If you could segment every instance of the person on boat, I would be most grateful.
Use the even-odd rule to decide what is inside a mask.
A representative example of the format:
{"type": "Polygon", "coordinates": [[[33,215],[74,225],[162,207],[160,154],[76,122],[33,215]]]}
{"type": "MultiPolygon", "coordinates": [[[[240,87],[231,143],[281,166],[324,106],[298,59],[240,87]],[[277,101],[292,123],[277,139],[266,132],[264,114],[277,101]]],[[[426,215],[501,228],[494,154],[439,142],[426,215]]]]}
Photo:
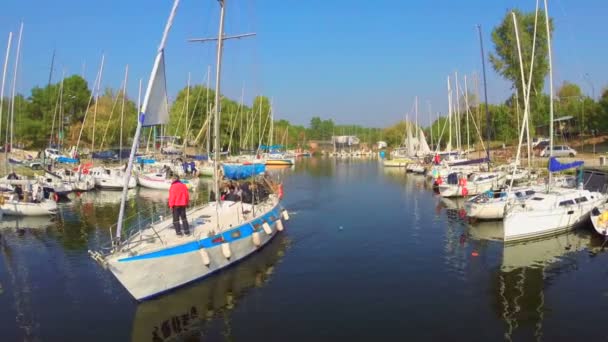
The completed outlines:
{"type": "Polygon", "coordinates": [[[7,178],[9,180],[18,180],[19,178],[15,172],[14,171],[10,173],[7,178]]]}
{"type": "Polygon", "coordinates": [[[172,183],[169,190],[169,197],[168,204],[173,214],[173,224],[177,235],[181,237],[182,236],[182,226],[184,235],[190,235],[189,226],[186,215],[186,209],[189,203],[189,192],[187,187],[185,184],[181,183],[178,176],[174,175],[172,178],[172,183]],[[181,220],[181,226],[180,223],[180,218],[181,220]]]}

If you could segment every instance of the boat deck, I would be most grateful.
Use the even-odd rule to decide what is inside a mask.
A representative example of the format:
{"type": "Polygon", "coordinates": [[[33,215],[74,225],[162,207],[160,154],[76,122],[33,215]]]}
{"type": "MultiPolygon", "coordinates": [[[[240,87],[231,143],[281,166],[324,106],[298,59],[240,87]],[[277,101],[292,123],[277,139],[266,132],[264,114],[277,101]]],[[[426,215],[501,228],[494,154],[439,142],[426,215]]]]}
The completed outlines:
{"type": "Polygon", "coordinates": [[[197,241],[214,236],[258,218],[260,214],[268,212],[276,205],[276,201],[272,197],[264,202],[254,206],[250,204],[239,202],[224,201],[220,203],[213,202],[187,210],[187,217],[191,235],[178,236],[174,230],[172,217],[164,217],[158,222],[133,234],[123,245],[122,251],[131,256],[144,254],[197,241]]]}

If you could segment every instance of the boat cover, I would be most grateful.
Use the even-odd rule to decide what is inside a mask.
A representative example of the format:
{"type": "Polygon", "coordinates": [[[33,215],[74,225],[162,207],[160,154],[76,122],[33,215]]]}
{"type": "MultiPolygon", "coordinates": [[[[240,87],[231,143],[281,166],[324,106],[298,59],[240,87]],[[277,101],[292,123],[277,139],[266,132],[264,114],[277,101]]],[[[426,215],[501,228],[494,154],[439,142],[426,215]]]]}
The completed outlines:
{"type": "Polygon", "coordinates": [[[549,160],[548,168],[550,172],[557,172],[573,168],[576,168],[581,166],[585,163],[582,161],[575,161],[571,163],[560,163],[557,159],[556,157],[551,157],[549,160]]]}
{"type": "Polygon", "coordinates": [[[241,165],[227,164],[223,165],[223,168],[225,177],[234,180],[244,179],[248,178],[264,173],[265,169],[265,165],[256,163],[256,164],[241,165]]]}

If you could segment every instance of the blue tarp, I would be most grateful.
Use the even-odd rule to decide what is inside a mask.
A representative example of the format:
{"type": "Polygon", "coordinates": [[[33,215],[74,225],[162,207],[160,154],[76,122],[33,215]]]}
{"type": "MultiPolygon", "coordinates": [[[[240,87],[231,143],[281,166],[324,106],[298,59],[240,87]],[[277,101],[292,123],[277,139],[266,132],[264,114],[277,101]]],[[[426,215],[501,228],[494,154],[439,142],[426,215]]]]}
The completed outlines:
{"type": "Polygon", "coordinates": [[[187,154],[186,157],[191,159],[201,161],[208,160],[208,156],[206,155],[191,155],[187,154]]]}
{"type": "Polygon", "coordinates": [[[273,150],[284,148],[283,147],[282,145],[274,145],[270,146],[264,145],[262,145],[258,148],[264,150],[268,149],[273,150]]]}
{"type": "Polygon", "coordinates": [[[561,163],[555,158],[557,157],[551,157],[549,160],[548,168],[550,172],[557,172],[573,168],[576,168],[581,166],[585,163],[582,161],[577,161],[570,163],[561,163]]]}
{"type": "Polygon", "coordinates": [[[57,162],[62,163],[68,163],[73,164],[78,163],[78,159],[65,157],[61,156],[62,157],[57,158],[57,162]]]}
{"type": "Polygon", "coordinates": [[[248,178],[264,173],[265,169],[265,164],[260,164],[238,165],[225,164],[223,167],[225,177],[234,180],[244,179],[248,178]]]}
{"type": "Polygon", "coordinates": [[[155,159],[147,158],[137,157],[136,162],[136,163],[141,164],[152,164],[156,162],[156,160],[155,159]]]}

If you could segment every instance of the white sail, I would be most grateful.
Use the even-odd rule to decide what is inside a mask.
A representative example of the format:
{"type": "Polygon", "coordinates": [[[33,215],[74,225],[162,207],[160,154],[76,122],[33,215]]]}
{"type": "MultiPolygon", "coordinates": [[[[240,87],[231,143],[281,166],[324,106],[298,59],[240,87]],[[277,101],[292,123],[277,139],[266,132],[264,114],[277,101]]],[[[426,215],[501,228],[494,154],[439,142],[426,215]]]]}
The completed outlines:
{"type": "Polygon", "coordinates": [[[142,111],[145,115],[143,123],[143,126],[151,126],[164,124],[168,123],[169,118],[168,105],[166,86],[165,66],[164,59],[164,50],[160,50],[156,57],[152,75],[152,77],[149,82],[143,105],[142,111]]]}
{"type": "Polygon", "coordinates": [[[426,138],[422,129],[420,129],[419,136],[419,147],[418,154],[421,155],[426,155],[432,152],[429,146],[426,141],[426,138]]]}

